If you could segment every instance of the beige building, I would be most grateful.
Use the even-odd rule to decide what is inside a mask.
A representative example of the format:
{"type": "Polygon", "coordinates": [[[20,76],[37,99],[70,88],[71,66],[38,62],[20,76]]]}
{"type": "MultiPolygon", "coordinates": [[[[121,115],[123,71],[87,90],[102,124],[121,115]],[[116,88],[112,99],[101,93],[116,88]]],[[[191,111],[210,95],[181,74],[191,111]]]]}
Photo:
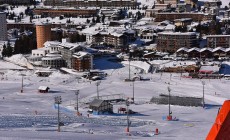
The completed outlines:
{"type": "Polygon", "coordinates": [[[197,40],[196,33],[194,32],[184,32],[186,33],[178,32],[159,32],[157,38],[157,49],[158,51],[174,53],[180,48],[184,47],[185,48],[189,48],[196,47],[198,45],[197,40]]]}
{"type": "Polygon", "coordinates": [[[45,23],[41,23],[43,24],[37,24],[36,26],[36,30],[37,44],[37,48],[42,48],[44,44],[46,41],[50,41],[51,39],[51,24],[45,23]]]}

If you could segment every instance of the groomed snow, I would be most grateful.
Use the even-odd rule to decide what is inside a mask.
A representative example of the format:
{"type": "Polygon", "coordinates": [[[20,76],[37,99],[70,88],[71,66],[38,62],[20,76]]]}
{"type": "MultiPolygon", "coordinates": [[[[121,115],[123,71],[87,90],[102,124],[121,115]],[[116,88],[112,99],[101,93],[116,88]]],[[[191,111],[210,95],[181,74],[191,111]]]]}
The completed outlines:
{"type": "MultiPolygon", "coordinates": [[[[205,88],[204,86],[206,108],[198,107],[193,107],[171,106],[173,117],[179,118],[179,121],[168,122],[162,119],[168,114],[168,105],[163,105],[149,104],[150,99],[154,96],[158,96],[163,93],[168,94],[167,87],[170,86],[171,90],[171,95],[202,97],[202,93],[203,86],[200,79],[180,78],[180,74],[173,73],[171,79],[169,73],[163,73],[162,77],[160,73],[146,74],[138,74],[138,69],[131,66],[131,77],[135,73],[145,78],[150,79],[150,81],[135,81],[134,85],[135,99],[135,104],[130,104],[130,109],[139,113],[130,117],[132,123],[130,129],[131,136],[127,136],[125,132],[126,126],[126,115],[119,114],[115,115],[91,115],[87,118],[87,105],[83,104],[93,99],[96,94],[96,82],[83,79],[79,79],[75,76],[71,74],[62,74],[58,71],[54,72],[50,77],[38,77],[34,74],[35,70],[18,71],[12,70],[0,70],[5,75],[0,75],[0,98],[1,102],[0,107],[0,139],[17,139],[21,140],[40,139],[83,139],[143,139],[141,140],[153,139],[202,140],[206,137],[215,119],[218,109],[225,99],[229,99],[228,88],[230,81],[223,79],[201,79],[205,81],[205,88]],[[61,128],[61,132],[57,133],[57,106],[54,106],[54,96],[61,96],[63,101],[61,105],[61,120],[66,125],[61,128]],[[75,92],[76,88],[80,90],[79,99],[79,110],[83,116],[77,116],[74,108],[76,100],[75,92]],[[38,93],[38,86],[47,86],[51,89],[49,93],[38,93]],[[23,76],[23,93],[20,93],[22,77],[21,76],[22,73],[27,76],[23,76]],[[153,135],[156,128],[160,131],[160,135],[153,135]]],[[[108,75],[101,83],[98,87],[100,95],[124,94],[127,97],[131,98],[133,94],[133,83],[124,82],[124,79],[128,78],[128,66],[113,62],[108,61],[104,58],[95,60],[95,68],[104,70],[108,75]]],[[[6,67],[9,68],[13,64],[0,60],[0,68],[6,67]]],[[[114,104],[114,111],[116,114],[119,107],[125,107],[125,104],[114,104]]]]}

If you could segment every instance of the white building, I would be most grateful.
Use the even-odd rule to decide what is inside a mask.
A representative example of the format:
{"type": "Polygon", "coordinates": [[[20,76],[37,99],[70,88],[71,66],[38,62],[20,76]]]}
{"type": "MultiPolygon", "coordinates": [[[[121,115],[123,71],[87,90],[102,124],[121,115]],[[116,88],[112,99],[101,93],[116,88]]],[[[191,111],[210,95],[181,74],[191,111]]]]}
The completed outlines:
{"type": "Polygon", "coordinates": [[[61,42],[55,41],[48,41],[44,43],[44,47],[49,49],[50,51],[50,53],[60,53],[60,48],[59,44],[61,44],[61,42]]]}
{"type": "Polygon", "coordinates": [[[46,54],[50,53],[50,49],[48,48],[40,48],[38,49],[32,50],[32,57],[42,57],[46,56],[46,54]]]}
{"type": "Polygon", "coordinates": [[[6,17],[6,13],[2,12],[0,12],[0,41],[7,41],[7,26],[6,17]]]}

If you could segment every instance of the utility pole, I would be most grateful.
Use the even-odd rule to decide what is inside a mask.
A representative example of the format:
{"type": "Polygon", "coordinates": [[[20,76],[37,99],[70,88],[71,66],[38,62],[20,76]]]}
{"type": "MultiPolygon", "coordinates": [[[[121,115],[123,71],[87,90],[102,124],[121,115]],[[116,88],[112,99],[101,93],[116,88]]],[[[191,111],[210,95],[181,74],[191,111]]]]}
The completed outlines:
{"type": "Polygon", "coordinates": [[[56,131],[60,132],[60,115],[59,106],[62,102],[61,96],[57,96],[53,99],[55,99],[55,104],[59,105],[58,106],[58,130],[56,131]]]}
{"type": "Polygon", "coordinates": [[[203,101],[202,100],[203,108],[205,107],[204,96],[204,89],[205,81],[202,81],[203,89],[203,97],[202,99],[203,101]]]}
{"type": "Polygon", "coordinates": [[[98,86],[100,85],[101,81],[97,81],[96,83],[97,89],[97,99],[99,99],[99,93],[98,86]]]}
{"type": "Polygon", "coordinates": [[[76,99],[76,108],[75,109],[77,110],[77,114],[79,112],[78,105],[78,100],[79,90],[77,90],[75,91],[76,99]]]}

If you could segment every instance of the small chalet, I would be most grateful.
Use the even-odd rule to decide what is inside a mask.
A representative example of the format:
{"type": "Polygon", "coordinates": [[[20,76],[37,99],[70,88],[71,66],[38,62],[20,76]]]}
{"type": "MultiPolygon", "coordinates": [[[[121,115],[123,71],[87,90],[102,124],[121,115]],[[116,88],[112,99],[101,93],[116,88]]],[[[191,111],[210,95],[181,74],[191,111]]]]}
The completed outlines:
{"type": "Polygon", "coordinates": [[[113,105],[111,104],[107,101],[105,100],[95,99],[90,103],[89,108],[93,110],[93,114],[96,115],[104,114],[113,113],[113,105]]]}
{"type": "Polygon", "coordinates": [[[50,88],[46,86],[40,86],[38,89],[39,92],[42,93],[48,93],[50,88]]]}

